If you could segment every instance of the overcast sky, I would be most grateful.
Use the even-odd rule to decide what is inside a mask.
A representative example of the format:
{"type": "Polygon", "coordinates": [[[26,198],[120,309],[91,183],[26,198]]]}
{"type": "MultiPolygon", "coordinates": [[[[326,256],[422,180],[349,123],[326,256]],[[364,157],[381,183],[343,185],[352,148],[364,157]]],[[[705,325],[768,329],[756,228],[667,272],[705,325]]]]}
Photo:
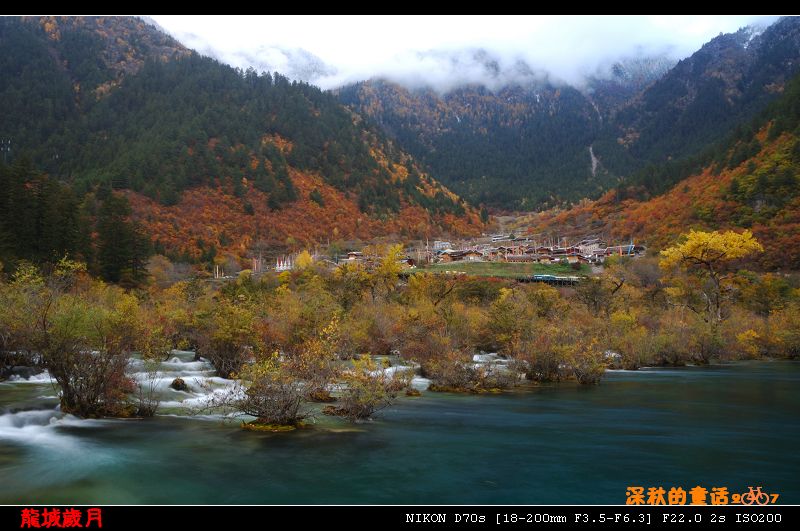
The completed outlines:
{"type": "Polygon", "coordinates": [[[585,75],[601,70],[619,58],[639,55],[666,55],[673,59],[685,58],[720,32],[731,32],[750,24],[767,24],[774,19],[756,16],[401,16],[195,16],[157,15],[151,17],[187,46],[235,66],[280,72],[327,88],[379,76],[414,84],[426,83],[440,87],[455,83],[481,81],[487,70],[475,62],[475,50],[485,50],[502,71],[513,70],[523,62],[535,70],[547,72],[552,78],[578,84],[585,75]]]}

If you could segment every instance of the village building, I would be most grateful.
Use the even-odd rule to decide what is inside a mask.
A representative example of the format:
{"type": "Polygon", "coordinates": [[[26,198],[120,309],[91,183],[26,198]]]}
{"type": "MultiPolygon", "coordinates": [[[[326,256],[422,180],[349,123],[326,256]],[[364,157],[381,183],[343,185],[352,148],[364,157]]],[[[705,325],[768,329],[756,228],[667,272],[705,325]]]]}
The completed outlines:
{"type": "Polygon", "coordinates": [[[570,264],[583,263],[589,263],[588,258],[578,253],[572,253],[565,256],[565,257],[570,264]]]}
{"type": "Polygon", "coordinates": [[[607,248],[607,243],[603,240],[599,238],[587,238],[580,241],[576,246],[581,254],[585,256],[591,256],[599,253],[603,249],[607,248]]]}
{"type": "Polygon", "coordinates": [[[484,255],[480,251],[469,249],[471,250],[455,250],[449,249],[439,254],[439,261],[447,263],[458,261],[481,261],[484,259],[484,255]]]}
{"type": "Polygon", "coordinates": [[[461,251],[448,250],[442,252],[438,254],[438,262],[448,263],[460,260],[462,256],[461,251]]]}

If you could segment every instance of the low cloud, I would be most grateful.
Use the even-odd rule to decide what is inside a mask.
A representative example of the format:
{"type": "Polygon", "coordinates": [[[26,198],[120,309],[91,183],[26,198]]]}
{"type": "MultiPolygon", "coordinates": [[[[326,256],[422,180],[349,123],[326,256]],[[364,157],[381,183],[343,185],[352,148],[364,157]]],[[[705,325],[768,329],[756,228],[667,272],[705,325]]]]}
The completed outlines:
{"type": "Polygon", "coordinates": [[[617,60],[651,57],[672,61],[686,57],[719,33],[732,32],[749,24],[766,25],[775,18],[750,16],[586,17],[571,16],[521,17],[385,17],[355,17],[264,16],[260,17],[154,16],[158,23],[187,46],[237,67],[279,72],[291,78],[330,88],[375,77],[384,77],[413,87],[430,86],[442,92],[466,83],[480,83],[492,88],[510,83],[545,79],[579,85],[589,76],[605,75],[617,60]]]}

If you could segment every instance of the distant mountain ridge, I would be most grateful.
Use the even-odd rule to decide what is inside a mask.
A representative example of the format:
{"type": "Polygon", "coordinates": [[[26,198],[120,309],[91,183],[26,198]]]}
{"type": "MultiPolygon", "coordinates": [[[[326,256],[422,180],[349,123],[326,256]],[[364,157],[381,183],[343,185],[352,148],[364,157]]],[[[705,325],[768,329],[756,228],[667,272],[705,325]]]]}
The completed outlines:
{"type": "MultiPolygon", "coordinates": [[[[597,196],[622,182],[647,183],[647,167],[697,155],[711,144],[723,141],[733,127],[751,118],[782,92],[784,84],[800,70],[800,18],[784,17],[765,29],[744,28],[736,33],[717,36],[690,57],[673,66],[663,58],[640,57],[614,64],[605,75],[590,77],[581,90],[553,82],[541,74],[520,77],[520,82],[491,90],[482,86],[461,87],[444,94],[427,89],[408,89],[384,80],[373,80],[344,87],[337,92],[344,103],[373,120],[452,189],[474,203],[510,210],[542,208],[597,196]],[[465,108],[475,106],[468,122],[458,122],[465,108]]],[[[653,185],[653,191],[662,192],[670,182],[653,185]]]]}
{"type": "Polygon", "coordinates": [[[510,208],[533,208],[538,205],[561,202],[562,198],[602,192],[609,185],[604,176],[592,176],[588,169],[590,165],[589,147],[602,128],[602,121],[590,100],[575,88],[549,85],[512,86],[493,91],[481,86],[462,87],[442,96],[431,89],[409,90],[395,84],[382,81],[369,81],[338,90],[341,101],[372,120],[400,145],[421,161],[446,184],[475,203],[510,208]],[[553,186],[554,179],[560,179],[560,190],[553,186]]]}
{"type": "Polygon", "coordinates": [[[718,36],[705,45],[696,53],[679,63],[620,112],[615,124],[616,137],[629,144],[628,151],[635,159],[648,162],[660,162],[694,154],[710,143],[721,140],[736,125],[749,119],[781,93],[786,83],[800,71],[800,18],[787,16],[763,30],[744,28],[735,33],[718,36]]]}

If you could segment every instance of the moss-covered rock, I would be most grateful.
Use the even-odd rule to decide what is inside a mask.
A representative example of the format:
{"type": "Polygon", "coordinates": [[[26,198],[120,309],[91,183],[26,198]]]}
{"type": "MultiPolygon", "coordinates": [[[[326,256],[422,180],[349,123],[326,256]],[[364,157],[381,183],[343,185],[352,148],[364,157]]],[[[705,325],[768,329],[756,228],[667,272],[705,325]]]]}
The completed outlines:
{"type": "Polygon", "coordinates": [[[259,432],[270,432],[274,433],[285,432],[295,431],[298,427],[297,425],[287,425],[264,423],[257,421],[252,421],[250,422],[243,422],[241,427],[245,430],[259,432]]]}
{"type": "Polygon", "coordinates": [[[170,389],[171,388],[177,391],[188,391],[189,389],[188,385],[185,382],[182,378],[175,378],[170,385],[170,389]]]}
{"type": "Polygon", "coordinates": [[[437,392],[463,393],[478,394],[498,394],[503,392],[503,389],[494,387],[490,388],[478,387],[458,387],[442,385],[437,385],[432,383],[428,388],[430,391],[437,392]]]}

